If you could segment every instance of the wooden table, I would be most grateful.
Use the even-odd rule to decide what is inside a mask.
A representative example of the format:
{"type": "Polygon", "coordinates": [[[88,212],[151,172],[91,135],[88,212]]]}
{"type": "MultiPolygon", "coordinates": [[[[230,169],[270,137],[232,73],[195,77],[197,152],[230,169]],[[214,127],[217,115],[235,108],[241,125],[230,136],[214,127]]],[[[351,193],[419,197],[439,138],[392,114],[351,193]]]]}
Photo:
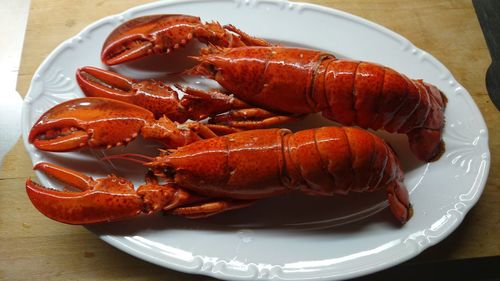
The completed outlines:
{"type": "MultiPolygon", "coordinates": [[[[349,1],[333,0],[317,0],[312,2],[346,11],[383,25],[406,37],[416,45],[432,54],[450,69],[454,75],[469,91],[485,117],[489,130],[492,161],[490,175],[484,192],[476,206],[472,209],[458,229],[443,242],[427,250],[412,261],[448,260],[495,255],[500,255],[500,174],[494,171],[500,171],[500,114],[491,103],[486,92],[484,78],[490,59],[485,42],[470,0],[441,1],[437,0],[403,1],[395,0],[372,1],[368,0],[349,1]]],[[[93,234],[81,226],[70,226],[54,222],[38,213],[29,201],[24,190],[24,182],[27,177],[35,177],[31,169],[31,162],[20,141],[9,154],[0,169],[0,279],[43,280],[148,280],[161,278],[171,280],[206,280],[205,277],[193,276],[168,270],[142,261],[117,250],[100,240],[93,234]]],[[[33,73],[45,57],[62,41],[74,35],[87,25],[103,17],[121,12],[131,7],[148,2],[143,0],[93,0],[79,1],[57,0],[32,0],[17,90],[24,96],[28,89],[33,73]]]]}

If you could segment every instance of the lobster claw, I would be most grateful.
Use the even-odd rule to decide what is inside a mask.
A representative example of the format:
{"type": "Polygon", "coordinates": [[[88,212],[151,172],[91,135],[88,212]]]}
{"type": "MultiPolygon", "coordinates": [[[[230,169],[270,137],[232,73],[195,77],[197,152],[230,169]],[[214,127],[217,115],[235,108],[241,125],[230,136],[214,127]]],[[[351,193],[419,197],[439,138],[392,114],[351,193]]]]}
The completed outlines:
{"type": "Polygon", "coordinates": [[[114,65],[138,59],[153,54],[169,54],[174,50],[183,47],[193,38],[205,44],[211,44],[220,47],[265,46],[270,46],[270,43],[262,39],[253,37],[231,25],[222,26],[216,22],[202,23],[199,17],[184,15],[178,15],[166,14],[164,15],[154,15],[139,17],[126,22],[119,26],[109,35],[104,44],[101,53],[101,59],[104,64],[109,65],[114,65]]]}
{"type": "Polygon", "coordinates": [[[144,208],[144,201],[135,191],[131,182],[127,180],[112,175],[102,179],[95,180],[87,176],[77,172],[47,163],[39,163],[34,167],[67,184],[81,190],[81,192],[60,191],[56,190],[48,189],[28,179],[26,182],[26,190],[29,197],[35,207],[42,213],[48,217],[57,221],[70,224],[86,224],[113,221],[133,217],[142,213],[144,208]]]}
{"type": "Polygon", "coordinates": [[[62,103],[55,106],[42,115],[32,128],[29,135],[29,142],[34,144],[36,148],[46,151],[71,151],[85,146],[94,147],[105,147],[109,148],[125,144],[129,142],[137,136],[145,125],[155,120],[153,114],[149,111],[143,108],[127,103],[109,99],[101,98],[79,98],[62,103]]]}
{"type": "Polygon", "coordinates": [[[177,92],[167,85],[159,81],[151,80],[138,81],[121,75],[117,73],[93,67],[84,67],[76,71],[76,79],[79,85],[86,96],[93,97],[101,97],[119,100],[125,102],[134,104],[144,108],[152,112],[157,119],[165,115],[170,119],[181,123],[185,122],[188,118],[186,113],[179,100],[177,92]]]}
{"type": "MultiPolygon", "coordinates": [[[[115,221],[131,218],[142,214],[149,215],[162,211],[169,213],[191,217],[197,216],[202,218],[211,205],[203,205],[209,198],[194,195],[172,183],[159,184],[155,176],[150,173],[146,176],[146,183],[142,185],[136,190],[131,182],[123,178],[112,175],[96,180],[79,172],[48,163],[41,163],[36,164],[34,169],[39,170],[56,179],[72,187],[80,190],[80,192],[62,191],[49,189],[28,179],[26,183],[26,191],[34,206],[44,215],[54,220],[69,224],[88,224],[115,221]],[[185,204],[189,207],[182,208],[185,204]]],[[[228,206],[227,209],[244,206],[241,204],[237,206],[228,206]]]]}
{"type": "Polygon", "coordinates": [[[72,151],[83,147],[100,148],[109,148],[127,144],[140,134],[144,138],[158,141],[168,148],[176,148],[203,139],[215,137],[219,134],[226,134],[238,131],[238,129],[221,125],[207,125],[197,122],[177,123],[166,117],[155,119],[153,113],[142,107],[116,100],[104,98],[87,97],[72,100],[56,105],[43,114],[31,129],[28,140],[36,147],[41,150],[56,152],[72,151]]]}
{"type": "Polygon", "coordinates": [[[193,36],[195,29],[201,25],[200,18],[186,15],[151,15],[136,18],[126,22],[119,26],[109,35],[104,44],[101,55],[101,61],[107,65],[114,65],[134,60],[152,54],[169,53],[173,50],[185,45],[193,36]]]}

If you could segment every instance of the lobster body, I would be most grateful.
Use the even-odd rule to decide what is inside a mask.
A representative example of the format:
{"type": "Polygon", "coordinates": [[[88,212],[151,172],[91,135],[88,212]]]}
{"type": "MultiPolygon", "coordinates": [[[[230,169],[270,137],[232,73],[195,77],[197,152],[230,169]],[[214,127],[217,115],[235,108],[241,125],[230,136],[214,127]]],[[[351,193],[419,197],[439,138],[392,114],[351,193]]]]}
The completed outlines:
{"type": "Polygon", "coordinates": [[[285,129],[267,129],[246,131],[196,142],[177,149],[174,153],[158,157],[151,165],[157,176],[164,177],[173,176],[175,183],[189,190],[212,198],[225,197],[242,200],[253,200],[277,195],[292,190],[299,190],[308,194],[330,196],[337,194],[345,195],[350,191],[360,192],[373,191],[381,187],[397,190],[405,202],[394,213],[398,218],[407,217],[409,205],[406,192],[402,185],[403,174],[398,161],[392,150],[384,141],[370,133],[359,129],[351,128],[324,127],[292,133],[285,129]],[[405,210],[403,215],[401,209],[405,210]]]}
{"type": "MultiPolygon", "coordinates": [[[[280,175],[284,173],[284,164],[282,138],[290,131],[277,129],[247,131],[197,142],[190,145],[178,148],[174,153],[156,159],[152,167],[161,167],[168,170],[167,174],[174,174],[174,180],[179,185],[209,197],[227,197],[250,200],[263,198],[285,192],[286,188],[282,183],[280,175]]],[[[161,170],[159,176],[165,177],[161,170]]]]}
{"type": "Polygon", "coordinates": [[[322,61],[335,58],[331,55],[313,50],[277,47],[241,47],[228,49],[215,49],[210,53],[199,58],[201,62],[191,73],[203,74],[215,79],[220,85],[239,98],[249,103],[274,111],[286,113],[310,113],[319,111],[312,100],[310,95],[316,72],[322,61]]]}
{"type": "Polygon", "coordinates": [[[93,185],[82,195],[75,195],[71,192],[47,190],[30,181],[26,184],[28,194],[35,205],[41,212],[54,219],[68,223],[89,223],[122,219],[140,214],[161,211],[192,217],[208,216],[226,210],[245,207],[255,200],[281,194],[293,190],[299,190],[308,194],[330,196],[337,194],[346,194],[350,191],[361,192],[374,191],[385,186],[391,210],[398,220],[404,223],[411,217],[412,210],[406,189],[403,184],[403,173],[391,148],[380,138],[368,132],[354,128],[325,127],[292,133],[284,129],[266,129],[246,131],[195,142],[174,150],[169,150],[144,165],[151,168],[155,176],[162,178],[168,183],[162,186],[155,180],[149,180],[135,192],[130,182],[115,176],[95,181],[75,172],[48,164],[36,165],[56,178],[79,187],[93,185]],[[91,210],[82,222],[81,210],[91,210]]]}
{"type": "Polygon", "coordinates": [[[174,153],[158,157],[152,165],[155,169],[160,167],[158,174],[163,177],[162,173],[173,174],[176,183],[186,188],[211,197],[228,196],[239,199],[256,199],[271,196],[289,189],[299,189],[308,193],[326,195],[347,194],[349,190],[364,191],[376,189],[379,185],[383,186],[392,181],[402,181],[403,177],[399,165],[390,148],[379,138],[362,130],[351,128],[324,127],[292,133],[285,129],[266,129],[246,131],[196,142],[177,149],[174,153]]]}
{"type": "Polygon", "coordinates": [[[188,73],[205,75],[216,80],[219,84],[242,100],[274,112],[296,114],[321,112],[327,118],[345,125],[357,125],[364,128],[383,129],[388,131],[408,134],[411,148],[420,160],[430,161],[437,158],[443,150],[441,137],[444,124],[444,109],[447,99],[436,87],[419,80],[413,80],[387,67],[371,63],[337,59],[332,55],[319,51],[295,48],[277,47],[242,47],[238,48],[214,49],[199,57],[200,64],[188,73]]]}

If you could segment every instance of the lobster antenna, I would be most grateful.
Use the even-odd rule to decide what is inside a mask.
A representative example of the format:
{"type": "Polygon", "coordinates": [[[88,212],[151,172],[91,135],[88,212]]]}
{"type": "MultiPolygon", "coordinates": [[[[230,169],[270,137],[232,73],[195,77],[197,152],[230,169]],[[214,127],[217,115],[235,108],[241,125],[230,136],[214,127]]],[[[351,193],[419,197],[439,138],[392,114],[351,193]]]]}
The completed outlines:
{"type": "Polygon", "coordinates": [[[137,163],[144,165],[146,163],[154,161],[154,157],[147,156],[140,154],[136,154],[128,153],[126,154],[120,154],[112,155],[101,158],[101,160],[112,160],[116,159],[125,160],[137,163]]]}

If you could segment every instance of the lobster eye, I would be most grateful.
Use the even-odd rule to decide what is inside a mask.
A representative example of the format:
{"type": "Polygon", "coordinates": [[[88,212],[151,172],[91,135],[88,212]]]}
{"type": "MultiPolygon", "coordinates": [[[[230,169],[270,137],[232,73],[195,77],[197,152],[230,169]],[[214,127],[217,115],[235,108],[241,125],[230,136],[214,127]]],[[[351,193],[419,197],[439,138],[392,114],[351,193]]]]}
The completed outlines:
{"type": "Polygon", "coordinates": [[[175,176],[175,169],[171,167],[166,167],[163,169],[163,173],[166,177],[167,178],[172,178],[172,180],[175,176]]]}
{"type": "Polygon", "coordinates": [[[209,72],[216,73],[220,70],[213,64],[209,64],[207,68],[211,71],[209,72]]]}

